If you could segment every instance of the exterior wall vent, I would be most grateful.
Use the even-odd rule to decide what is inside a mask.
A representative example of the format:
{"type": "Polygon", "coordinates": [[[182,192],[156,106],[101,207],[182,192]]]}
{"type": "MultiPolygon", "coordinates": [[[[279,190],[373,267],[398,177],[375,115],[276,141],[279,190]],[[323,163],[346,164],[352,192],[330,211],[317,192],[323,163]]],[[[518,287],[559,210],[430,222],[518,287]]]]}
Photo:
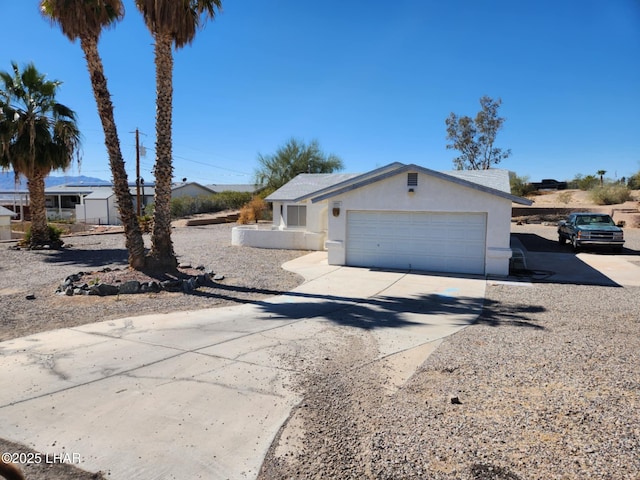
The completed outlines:
{"type": "Polygon", "coordinates": [[[418,173],[411,172],[413,173],[407,173],[407,186],[417,186],[418,184],[418,173]]]}

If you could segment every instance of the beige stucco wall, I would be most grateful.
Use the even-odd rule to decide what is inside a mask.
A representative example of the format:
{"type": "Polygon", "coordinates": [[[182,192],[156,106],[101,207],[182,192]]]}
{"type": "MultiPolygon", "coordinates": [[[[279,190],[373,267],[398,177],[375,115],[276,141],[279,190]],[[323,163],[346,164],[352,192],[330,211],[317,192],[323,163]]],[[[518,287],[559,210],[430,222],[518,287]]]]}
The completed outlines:
{"type": "Polygon", "coordinates": [[[346,252],[345,247],[347,210],[408,211],[431,212],[487,212],[486,263],[485,274],[507,275],[511,253],[509,245],[510,237],[511,201],[497,196],[420,173],[418,177],[418,185],[414,187],[407,187],[407,173],[402,173],[392,177],[329,199],[328,204],[328,232],[326,245],[328,250],[329,264],[344,265],[346,261],[346,252]],[[332,210],[337,201],[340,205],[340,214],[336,217],[332,215],[332,210]],[[408,193],[409,188],[413,188],[415,193],[408,193]]]}
{"type": "Polygon", "coordinates": [[[305,230],[309,232],[326,236],[327,228],[327,202],[312,203],[308,201],[300,203],[273,202],[273,226],[278,229],[282,229],[305,230]],[[305,205],[307,208],[307,223],[306,227],[287,227],[284,217],[286,214],[286,209],[288,205],[305,205]]]}
{"type": "Polygon", "coordinates": [[[0,215],[0,240],[11,240],[11,216],[5,215],[0,215]]]}

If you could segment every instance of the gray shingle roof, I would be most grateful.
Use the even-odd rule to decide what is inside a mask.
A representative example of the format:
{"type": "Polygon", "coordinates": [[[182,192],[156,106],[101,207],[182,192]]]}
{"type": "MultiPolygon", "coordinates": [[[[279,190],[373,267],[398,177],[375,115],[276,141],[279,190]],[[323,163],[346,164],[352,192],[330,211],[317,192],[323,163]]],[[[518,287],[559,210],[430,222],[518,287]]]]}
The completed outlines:
{"type": "Polygon", "coordinates": [[[350,179],[360,176],[361,174],[354,173],[350,174],[337,174],[332,173],[328,174],[300,174],[264,199],[268,201],[295,201],[300,198],[305,197],[325,188],[333,186],[350,179]]]}
{"type": "Polygon", "coordinates": [[[497,169],[489,169],[487,170],[458,170],[443,172],[448,175],[485,186],[493,189],[507,193],[511,193],[511,189],[509,181],[509,173],[507,170],[497,169]]]}
{"type": "Polygon", "coordinates": [[[407,165],[396,162],[363,174],[301,174],[265,199],[269,201],[285,201],[296,202],[311,198],[313,202],[320,201],[341,193],[370,184],[400,173],[408,171],[416,171],[505,198],[517,203],[530,204],[529,200],[515,196],[510,193],[509,174],[507,170],[497,169],[466,171],[457,171],[439,172],[413,164],[407,165]]]}

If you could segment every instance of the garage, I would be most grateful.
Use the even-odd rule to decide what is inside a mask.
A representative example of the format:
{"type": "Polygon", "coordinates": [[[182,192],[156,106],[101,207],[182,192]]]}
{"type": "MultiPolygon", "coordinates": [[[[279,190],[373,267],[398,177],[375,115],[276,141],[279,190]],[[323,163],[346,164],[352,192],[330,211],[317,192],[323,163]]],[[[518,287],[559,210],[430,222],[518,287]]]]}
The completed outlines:
{"type": "Polygon", "coordinates": [[[485,263],[487,220],[486,213],[379,211],[347,211],[346,265],[353,266],[419,270],[456,273],[485,274],[485,263]]]}

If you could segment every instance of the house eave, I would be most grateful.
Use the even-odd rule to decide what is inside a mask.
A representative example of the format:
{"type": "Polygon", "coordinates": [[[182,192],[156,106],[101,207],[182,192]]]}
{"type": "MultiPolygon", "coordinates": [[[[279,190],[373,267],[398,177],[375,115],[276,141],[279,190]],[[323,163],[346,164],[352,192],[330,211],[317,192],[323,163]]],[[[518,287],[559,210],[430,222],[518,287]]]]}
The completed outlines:
{"type": "Polygon", "coordinates": [[[309,198],[313,204],[336,196],[344,194],[357,189],[380,181],[408,171],[421,173],[460,185],[510,200],[512,202],[524,205],[531,205],[533,202],[527,199],[513,195],[509,193],[466,180],[460,178],[413,164],[406,165],[398,163],[394,163],[389,165],[365,174],[327,188],[299,198],[294,201],[301,201],[309,198]]]}

